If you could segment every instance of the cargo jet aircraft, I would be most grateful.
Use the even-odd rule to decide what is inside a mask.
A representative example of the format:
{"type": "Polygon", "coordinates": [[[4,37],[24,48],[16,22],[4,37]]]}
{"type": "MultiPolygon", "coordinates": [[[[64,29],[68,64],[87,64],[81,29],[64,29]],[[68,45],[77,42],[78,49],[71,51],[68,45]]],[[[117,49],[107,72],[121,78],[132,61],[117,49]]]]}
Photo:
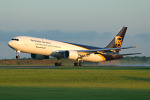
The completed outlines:
{"type": "Polygon", "coordinates": [[[13,38],[8,44],[11,48],[15,50],[16,54],[16,59],[18,59],[20,58],[19,53],[22,52],[26,53],[30,53],[32,58],[35,59],[41,60],[44,59],[49,59],[49,56],[56,57],[57,59],[57,63],[56,61],[55,66],[61,66],[63,65],[61,61],[62,58],[64,58],[76,60],[76,61],[74,64],[74,66],[82,66],[82,62],[84,61],[97,62],[106,61],[123,58],[123,56],[129,55],[142,54],[140,53],[121,54],[118,52],[123,49],[135,48],[137,46],[125,47],[121,47],[123,41],[127,28],[128,27],[123,27],[119,32],[106,47],[103,48],[85,45],[73,43],[56,41],[52,40],[38,38],[25,36],[21,36],[13,38]]]}

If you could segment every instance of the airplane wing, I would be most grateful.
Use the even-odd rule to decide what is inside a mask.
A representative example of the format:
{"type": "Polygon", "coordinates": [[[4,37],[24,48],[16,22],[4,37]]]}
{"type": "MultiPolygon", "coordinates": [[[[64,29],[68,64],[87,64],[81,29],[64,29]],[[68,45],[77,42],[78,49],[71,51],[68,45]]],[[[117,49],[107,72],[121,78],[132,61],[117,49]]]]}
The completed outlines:
{"type": "Polygon", "coordinates": [[[100,52],[109,51],[119,51],[123,49],[136,48],[138,46],[129,46],[131,47],[126,47],[114,48],[108,48],[96,49],[84,50],[77,50],[77,52],[95,52],[102,51],[100,52]]]}
{"type": "MultiPolygon", "coordinates": [[[[105,55],[105,52],[107,56],[107,53],[107,52],[112,51],[119,51],[123,49],[135,48],[138,46],[131,46],[129,47],[112,48],[107,48],[97,49],[83,50],[70,50],[70,53],[71,51],[74,55],[74,53],[78,55],[78,54],[82,57],[87,56],[93,53],[103,54],[104,53],[105,55]]],[[[58,50],[54,51],[51,55],[51,56],[56,57],[62,58],[66,55],[68,55],[69,51],[67,50],[58,50]]],[[[109,55],[122,56],[131,55],[140,54],[142,53],[137,53],[123,54],[116,53],[114,54],[115,53],[111,54],[112,53],[108,54],[109,55]]]]}

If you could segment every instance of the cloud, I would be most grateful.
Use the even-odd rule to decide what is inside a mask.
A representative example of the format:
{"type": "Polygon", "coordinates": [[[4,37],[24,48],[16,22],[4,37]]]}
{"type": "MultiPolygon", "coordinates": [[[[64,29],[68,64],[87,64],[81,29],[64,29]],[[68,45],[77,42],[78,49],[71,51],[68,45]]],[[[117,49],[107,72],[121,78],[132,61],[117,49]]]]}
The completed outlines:
{"type": "MultiPolygon", "coordinates": [[[[60,41],[70,42],[81,43],[81,45],[83,41],[83,44],[88,44],[88,43],[90,44],[97,41],[101,42],[103,44],[104,41],[108,39],[109,40],[113,37],[112,34],[113,33],[106,32],[102,34],[98,34],[97,32],[93,31],[69,31],[67,32],[58,30],[54,30],[38,31],[31,30],[24,32],[15,31],[13,32],[9,32],[1,31],[0,29],[0,34],[1,36],[0,41],[8,42],[11,38],[18,36],[29,36],[43,38],[55,40],[60,41]],[[93,42],[90,42],[91,41],[93,42]]],[[[94,44],[96,44],[95,42],[94,44]]]]}
{"type": "Polygon", "coordinates": [[[14,51],[10,48],[9,47],[7,44],[7,42],[0,42],[0,47],[1,45],[0,52],[0,59],[12,58],[13,52],[14,51]]]}
{"type": "Polygon", "coordinates": [[[141,33],[143,34],[138,34],[134,37],[138,39],[139,39],[143,42],[150,42],[150,34],[146,33],[141,33]]]}

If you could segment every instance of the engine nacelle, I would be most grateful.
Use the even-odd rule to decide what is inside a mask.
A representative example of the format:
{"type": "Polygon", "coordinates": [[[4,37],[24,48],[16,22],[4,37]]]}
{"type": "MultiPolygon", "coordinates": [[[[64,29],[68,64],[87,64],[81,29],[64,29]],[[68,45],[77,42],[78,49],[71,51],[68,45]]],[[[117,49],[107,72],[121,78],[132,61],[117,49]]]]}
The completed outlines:
{"type": "Polygon", "coordinates": [[[76,60],[79,56],[77,52],[78,51],[65,51],[64,56],[65,58],[70,59],[76,60]]]}
{"type": "Polygon", "coordinates": [[[35,54],[31,54],[31,58],[39,60],[48,59],[49,59],[49,56],[41,55],[35,54]]]}

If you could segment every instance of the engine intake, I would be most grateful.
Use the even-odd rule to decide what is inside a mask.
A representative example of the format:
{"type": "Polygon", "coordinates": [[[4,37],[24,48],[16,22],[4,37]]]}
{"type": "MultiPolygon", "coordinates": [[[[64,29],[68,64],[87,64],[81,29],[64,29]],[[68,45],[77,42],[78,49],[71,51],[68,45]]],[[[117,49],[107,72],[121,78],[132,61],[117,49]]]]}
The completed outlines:
{"type": "Polygon", "coordinates": [[[64,56],[65,58],[70,59],[76,60],[79,56],[77,52],[78,51],[65,51],[64,56]]]}

